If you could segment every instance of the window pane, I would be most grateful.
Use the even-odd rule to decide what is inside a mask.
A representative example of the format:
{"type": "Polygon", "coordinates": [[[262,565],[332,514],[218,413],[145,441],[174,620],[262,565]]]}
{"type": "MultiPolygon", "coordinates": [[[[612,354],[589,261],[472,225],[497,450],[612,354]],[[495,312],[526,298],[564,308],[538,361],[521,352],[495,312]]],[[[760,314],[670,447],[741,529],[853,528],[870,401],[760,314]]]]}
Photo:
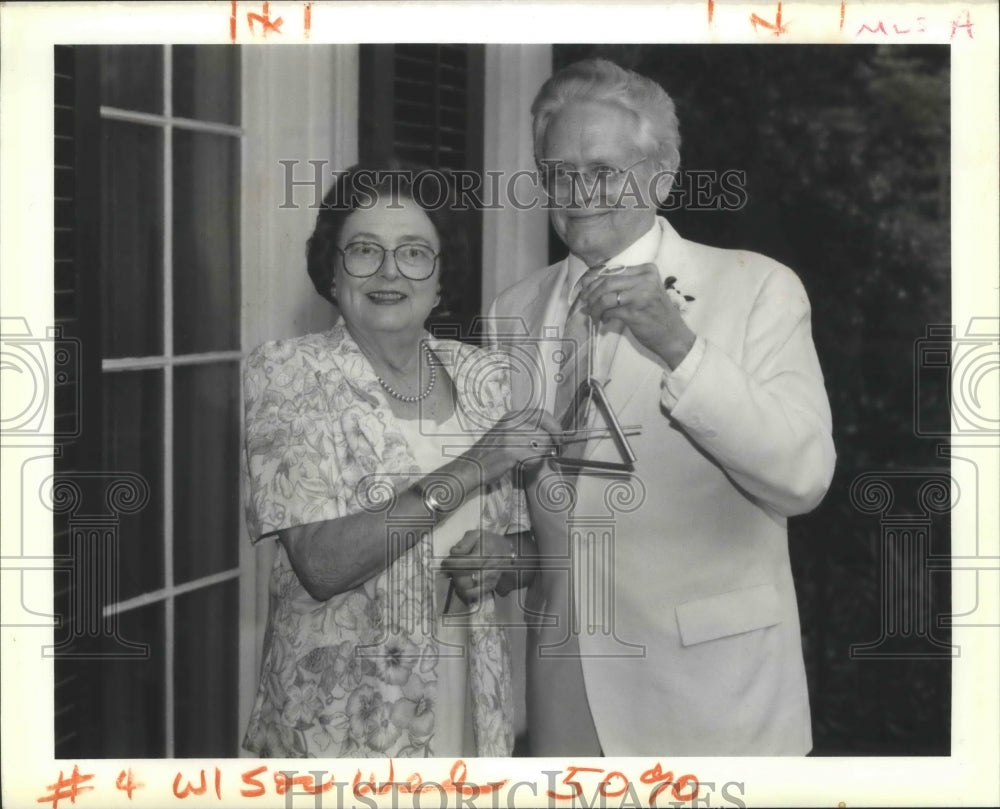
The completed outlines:
{"type": "Polygon", "coordinates": [[[132,610],[115,614],[104,614],[102,606],[113,601],[110,564],[117,564],[114,523],[107,520],[110,477],[75,475],[74,480],[82,489],[81,509],[91,516],[77,521],[68,550],[72,551],[72,588],[56,611],[65,619],[55,634],[58,652],[55,664],[55,721],[57,757],[73,758],[104,757],[115,755],[160,755],[163,710],[150,714],[150,706],[162,705],[163,682],[162,655],[155,652],[163,640],[163,624],[159,608],[132,610]],[[125,727],[146,724],[150,727],[125,727]]]}
{"type": "Polygon", "coordinates": [[[99,669],[91,679],[99,692],[93,696],[101,701],[100,723],[97,728],[84,730],[87,734],[99,735],[100,743],[91,747],[88,755],[104,758],[148,758],[165,756],[165,671],[162,651],[165,647],[164,618],[164,606],[162,602],[122,613],[119,617],[120,636],[132,641],[149,645],[149,655],[144,658],[125,658],[118,660],[105,660],[92,664],[99,669]]]}
{"type": "Polygon", "coordinates": [[[157,128],[106,120],[102,124],[102,208],[101,231],[103,357],[140,356],[162,353],[162,261],[163,239],[162,175],[163,133],[157,128]]]}
{"type": "Polygon", "coordinates": [[[239,457],[238,362],[175,367],[174,375],[174,551],[175,579],[179,583],[238,566],[239,522],[239,457]]]}
{"type": "Polygon", "coordinates": [[[176,715],[176,757],[234,757],[237,753],[237,725],[238,719],[237,690],[239,652],[238,613],[238,579],[226,582],[179,596],[176,601],[176,668],[175,673],[176,715]]]}
{"type": "Polygon", "coordinates": [[[174,289],[174,349],[177,354],[239,348],[239,258],[238,247],[240,190],[239,177],[239,140],[235,137],[178,130],[174,130],[174,209],[173,213],[174,289]]]}
{"type": "Polygon", "coordinates": [[[102,105],[159,114],[163,113],[163,47],[155,45],[100,46],[100,101],[102,105]]]}
{"type": "Polygon", "coordinates": [[[137,473],[145,479],[149,487],[149,503],[137,513],[122,515],[119,526],[119,599],[124,600],[164,586],[163,515],[163,391],[162,370],[149,371],[104,373],[103,431],[104,457],[103,469],[110,475],[118,471],[137,473]]]}
{"type": "Polygon", "coordinates": [[[172,55],[173,67],[173,112],[174,116],[238,125],[240,121],[240,49],[231,45],[200,46],[174,46],[172,55]]]}

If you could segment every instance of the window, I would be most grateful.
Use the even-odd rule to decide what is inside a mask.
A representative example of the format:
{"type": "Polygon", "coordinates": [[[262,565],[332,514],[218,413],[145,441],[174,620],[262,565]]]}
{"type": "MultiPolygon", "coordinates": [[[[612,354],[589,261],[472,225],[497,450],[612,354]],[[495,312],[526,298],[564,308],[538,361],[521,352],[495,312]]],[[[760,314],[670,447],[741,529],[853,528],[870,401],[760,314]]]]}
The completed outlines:
{"type": "MultiPolygon", "coordinates": [[[[102,46],[56,49],[56,279],[62,324],[81,341],[84,396],[80,439],[56,456],[56,474],[83,494],[73,509],[55,513],[56,553],[67,557],[67,570],[56,573],[57,613],[75,617],[56,634],[56,757],[228,756],[236,753],[239,650],[239,364],[241,355],[240,210],[240,49],[226,46],[102,46]],[[91,602],[102,611],[82,620],[91,602]],[[108,493],[124,485],[127,499],[108,493]]],[[[75,392],[64,385],[63,401],[75,392]]]]}

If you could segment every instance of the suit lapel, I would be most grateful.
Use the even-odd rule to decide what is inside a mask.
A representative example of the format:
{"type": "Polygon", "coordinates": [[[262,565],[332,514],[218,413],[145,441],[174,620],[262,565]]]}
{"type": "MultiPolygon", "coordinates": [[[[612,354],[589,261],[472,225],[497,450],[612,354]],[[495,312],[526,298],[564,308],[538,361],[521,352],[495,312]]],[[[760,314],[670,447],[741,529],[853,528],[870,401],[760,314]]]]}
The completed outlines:
{"type": "Polygon", "coordinates": [[[536,273],[536,283],[527,285],[519,298],[510,302],[508,309],[501,313],[506,322],[497,325],[503,334],[513,336],[513,341],[500,336],[500,345],[506,343],[512,353],[511,374],[512,401],[515,407],[551,407],[554,392],[550,384],[556,365],[552,355],[558,344],[555,338],[561,324],[553,324],[551,313],[554,295],[561,289],[566,270],[566,261],[564,260],[536,273]]]}
{"type": "Polygon", "coordinates": [[[562,328],[562,323],[554,324],[549,322],[550,318],[548,314],[552,307],[553,297],[557,290],[561,291],[567,263],[565,259],[555,265],[540,278],[531,300],[526,301],[525,320],[531,337],[539,338],[543,336],[543,329],[554,326],[558,329],[562,328]]]}

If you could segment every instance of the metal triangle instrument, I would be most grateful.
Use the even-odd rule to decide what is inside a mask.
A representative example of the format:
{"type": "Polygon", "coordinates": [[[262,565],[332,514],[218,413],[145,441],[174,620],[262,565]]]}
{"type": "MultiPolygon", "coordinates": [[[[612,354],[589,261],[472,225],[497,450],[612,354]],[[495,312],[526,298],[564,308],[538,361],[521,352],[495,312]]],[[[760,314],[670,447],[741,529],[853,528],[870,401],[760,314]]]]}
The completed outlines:
{"type": "MultiPolygon", "coordinates": [[[[591,320],[589,327],[587,378],[577,388],[572,403],[563,416],[561,424],[565,438],[586,431],[589,402],[593,402],[604,421],[622,459],[620,462],[566,457],[560,454],[553,457],[550,463],[580,472],[605,473],[628,475],[634,471],[637,458],[599,380],[593,376],[593,370],[596,366],[597,324],[591,320]]],[[[634,434],[639,431],[634,427],[629,427],[628,431],[634,434]]]]}

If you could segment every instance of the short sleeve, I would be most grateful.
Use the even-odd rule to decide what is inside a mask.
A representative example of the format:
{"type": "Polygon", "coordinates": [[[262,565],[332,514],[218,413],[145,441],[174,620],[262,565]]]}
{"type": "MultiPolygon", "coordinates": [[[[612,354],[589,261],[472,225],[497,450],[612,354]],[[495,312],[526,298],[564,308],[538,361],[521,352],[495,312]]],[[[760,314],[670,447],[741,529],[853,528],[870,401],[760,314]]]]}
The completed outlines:
{"type": "Polygon", "coordinates": [[[338,436],[332,430],[326,402],[314,364],[309,361],[307,348],[290,340],[264,344],[249,355],[244,367],[243,380],[245,417],[243,470],[247,525],[253,543],[274,532],[293,526],[342,516],[347,508],[346,479],[337,447],[338,436]]]}

